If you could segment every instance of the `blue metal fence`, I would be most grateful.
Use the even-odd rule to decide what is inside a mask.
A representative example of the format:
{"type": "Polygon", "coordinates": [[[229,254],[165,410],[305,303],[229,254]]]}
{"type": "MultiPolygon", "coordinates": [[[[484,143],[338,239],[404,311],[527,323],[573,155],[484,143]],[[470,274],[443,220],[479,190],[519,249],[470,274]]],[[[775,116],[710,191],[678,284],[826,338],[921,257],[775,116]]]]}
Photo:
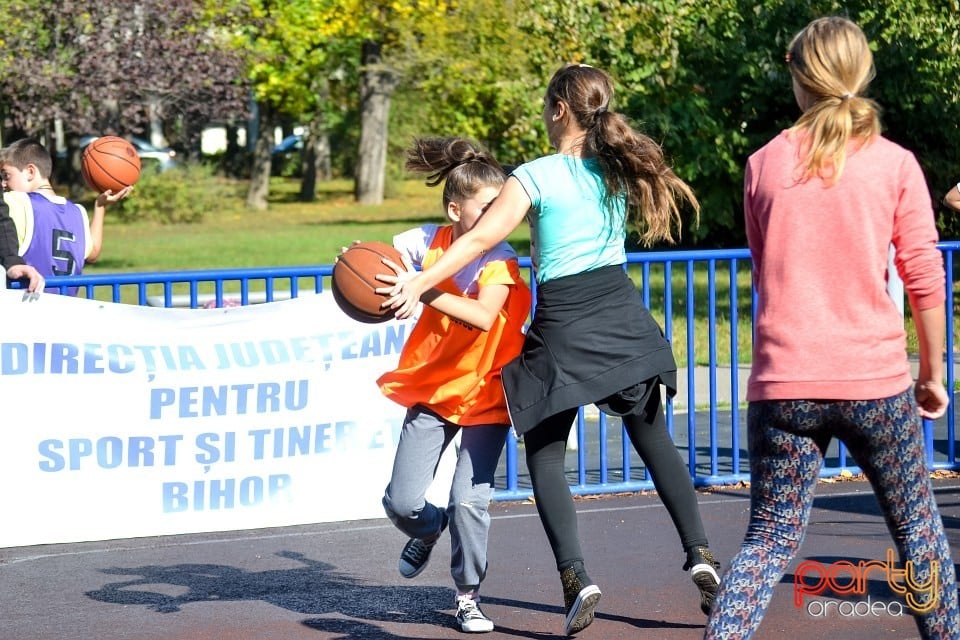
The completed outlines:
{"type": "MultiPolygon", "coordinates": [[[[627,269],[638,285],[646,305],[660,322],[678,357],[680,390],[666,405],[668,427],[679,449],[685,454],[695,485],[731,484],[748,479],[744,408],[745,380],[749,373],[750,344],[755,297],[751,285],[751,262],[747,249],[629,253],[627,269]]],[[[250,304],[296,297],[305,292],[321,293],[328,285],[333,265],[67,276],[48,279],[48,285],[62,288],[80,286],[80,296],[141,305],[199,307],[207,305],[250,304]]],[[[568,474],[574,494],[594,494],[653,489],[653,484],[639,458],[633,451],[618,420],[607,417],[591,407],[581,407],[569,446],[577,455],[568,455],[568,474]]],[[[925,422],[927,455],[933,469],[958,469],[954,406],[942,420],[925,422]]],[[[502,462],[496,499],[516,499],[531,496],[529,479],[521,452],[522,444],[511,433],[502,462]]],[[[844,446],[833,443],[827,453],[822,476],[860,472],[849,463],[844,446]]],[[[954,253],[960,248],[960,242],[940,242],[945,261],[948,299],[952,301],[955,279],[954,253]]],[[[956,387],[952,355],[946,368],[948,390],[956,387]]],[[[955,331],[947,330],[946,354],[954,353],[955,331]]],[[[954,328],[954,305],[947,304],[947,327],[954,328]]],[[[522,257],[520,266],[530,270],[530,260],[522,257]]]]}

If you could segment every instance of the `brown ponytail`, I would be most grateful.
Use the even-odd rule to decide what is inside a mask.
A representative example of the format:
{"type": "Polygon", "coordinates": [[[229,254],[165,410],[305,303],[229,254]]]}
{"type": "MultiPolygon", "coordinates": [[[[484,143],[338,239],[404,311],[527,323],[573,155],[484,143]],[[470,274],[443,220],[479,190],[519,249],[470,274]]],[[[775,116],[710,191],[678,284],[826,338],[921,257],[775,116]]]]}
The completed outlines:
{"type": "Polygon", "coordinates": [[[565,102],[579,125],[587,132],[582,147],[582,157],[595,159],[600,167],[607,193],[608,207],[615,198],[626,197],[628,222],[638,228],[642,242],[648,246],[658,241],[675,242],[674,233],[680,238],[682,223],[680,208],[685,200],[698,216],[700,206],[691,188],[673,172],[666,162],[661,147],[649,137],[633,129],[624,115],[608,109],[613,92],[612,81],[604,71],[585,65],[568,65],[555,73],[547,89],[547,101],[553,104],[560,100],[565,102]]]}
{"type": "Polygon", "coordinates": [[[405,166],[408,171],[428,174],[426,184],[432,187],[443,183],[443,205],[445,209],[450,202],[461,203],[477,193],[480,188],[491,185],[500,186],[504,183],[506,176],[500,164],[485,150],[465,139],[456,137],[446,138],[426,138],[416,139],[407,153],[405,166]]]}

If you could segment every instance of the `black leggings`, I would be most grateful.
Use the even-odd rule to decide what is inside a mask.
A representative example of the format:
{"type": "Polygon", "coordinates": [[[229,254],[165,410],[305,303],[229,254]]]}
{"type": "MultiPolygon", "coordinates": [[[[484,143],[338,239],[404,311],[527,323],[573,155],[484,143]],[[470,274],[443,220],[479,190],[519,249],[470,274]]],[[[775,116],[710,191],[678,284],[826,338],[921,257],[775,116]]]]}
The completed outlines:
{"type": "MultiPolygon", "coordinates": [[[[530,472],[537,509],[560,571],[583,559],[577,529],[576,512],[564,470],[564,461],[567,438],[577,412],[575,408],[553,415],[524,435],[527,465],[530,472]]],[[[686,466],[667,430],[660,399],[659,385],[651,384],[639,415],[624,415],[622,419],[630,440],[651,474],[655,486],[674,523],[685,551],[708,543],[700,517],[693,483],[686,466]]]]}

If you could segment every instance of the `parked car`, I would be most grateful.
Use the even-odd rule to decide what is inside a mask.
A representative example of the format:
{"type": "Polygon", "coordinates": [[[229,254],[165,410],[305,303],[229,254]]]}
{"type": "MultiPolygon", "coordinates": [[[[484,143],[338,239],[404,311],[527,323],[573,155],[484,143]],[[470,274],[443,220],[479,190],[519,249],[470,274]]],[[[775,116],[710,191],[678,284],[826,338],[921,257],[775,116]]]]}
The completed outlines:
{"type": "Polygon", "coordinates": [[[179,164],[176,158],[176,151],[168,147],[160,148],[143,139],[133,136],[130,140],[137,150],[142,164],[147,167],[151,163],[157,163],[159,171],[164,171],[175,167],[179,164]]]}
{"type": "MultiPolygon", "coordinates": [[[[134,136],[129,138],[130,141],[136,149],[140,158],[143,169],[147,169],[153,167],[160,171],[165,171],[177,166],[176,151],[168,147],[163,148],[159,148],[153,145],[145,139],[134,136]]],[[[87,135],[80,138],[79,147],[81,151],[89,144],[100,136],[87,135]]]]}
{"type": "Polygon", "coordinates": [[[300,164],[303,147],[303,136],[299,134],[294,134],[286,137],[272,149],[272,175],[299,176],[301,168],[300,164]]]}
{"type": "Polygon", "coordinates": [[[272,155],[285,155],[293,153],[297,153],[301,151],[303,147],[303,136],[298,134],[294,134],[286,137],[272,149],[272,155]]]}

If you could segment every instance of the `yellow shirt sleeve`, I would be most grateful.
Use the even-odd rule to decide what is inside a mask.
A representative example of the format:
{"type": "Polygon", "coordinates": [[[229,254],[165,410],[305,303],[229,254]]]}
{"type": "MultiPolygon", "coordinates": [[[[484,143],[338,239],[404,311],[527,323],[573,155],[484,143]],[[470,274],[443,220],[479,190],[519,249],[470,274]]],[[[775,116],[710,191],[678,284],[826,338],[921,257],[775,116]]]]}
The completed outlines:
{"type": "Polygon", "coordinates": [[[9,209],[9,214],[15,225],[17,232],[19,247],[19,254],[23,255],[28,248],[33,235],[34,218],[32,206],[29,197],[27,193],[23,192],[8,191],[3,194],[4,199],[9,209]]]}
{"type": "Polygon", "coordinates": [[[497,284],[510,286],[519,284],[523,282],[518,266],[518,262],[515,260],[493,260],[485,264],[481,273],[478,279],[478,283],[480,287],[497,284]]]}

